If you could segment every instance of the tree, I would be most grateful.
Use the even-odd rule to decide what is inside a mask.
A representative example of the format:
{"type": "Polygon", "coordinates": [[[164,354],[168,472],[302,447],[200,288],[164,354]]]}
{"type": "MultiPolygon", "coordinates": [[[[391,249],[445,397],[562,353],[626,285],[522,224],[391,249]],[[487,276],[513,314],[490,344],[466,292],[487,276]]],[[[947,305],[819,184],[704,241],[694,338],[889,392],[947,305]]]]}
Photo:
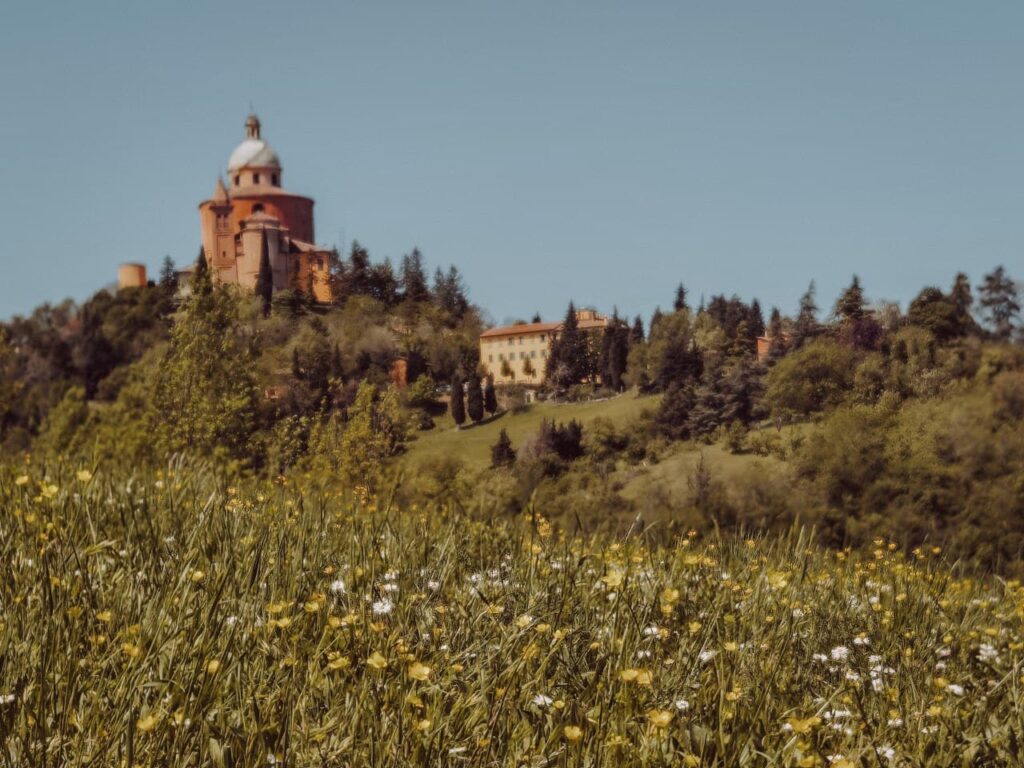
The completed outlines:
{"type": "Polygon", "coordinates": [[[764,401],[774,415],[782,417],[805,416],[840,403],[845,395],[853,386],[857,357],[857,353],[848,347],[826,339],[819,339],[788,355],[774,366],[767,375],[764,401]]]}
{"type": "Polygon", "coordinates": [[[811,281],[808,289],[800,300],[798,315],[794,325],[793,332],[790,344],[794,349],[798,349],[818,335],[820,328],[816,317],[818,308],[815,302],[815,295],[816,289],[814,281],[811,281]]]}
{"type": "Polygon", "coordinates": [[[447,311],[454,321],[462,319],[469,307],[461,275],[455,266],[450,266],[446,275],[440,268],[435,271],[433,293],[434,299],[438,306],[447,311]]]}
{"type": "Polygon", "coordinates": [[[504,428],[500,431],[497,443],[491,447],[491,464],[492,468],[496,468],[509,466],[515,463],[516,458],[516,454],[506,430],[504,428]]]}
{"type": "Polygon", "coordinates": [[[671,440],[681,440],[690,437],[689,424],[689,418],[695,403],[693,384],[688,382],[683,384],[673,382],[665,392],[655,418],[655,425],[660,433],[671,440]]]}
{"type": "Polygon", "coordinates": [[[258,273],[255,285],[255,292],[261,303],[261,310],[265,318],[270,313],[273,290],[273,275],[269,255],[269,247],[265,230],[261,230],[261,253],[258,273]]]}
{"type": "Polygon", "coordinates": [[[353,241],[346,270],[346,293],[350,295],[365,295],[370,293],[371,283],[370,272],[371,266],[369,252],[356,241],[353,241]]]}
{"type": "Polygon", "coordinates": [[[846,288],[840,296],[835,305],[834,313],[842,322],[852,322],[862,319],[865,315],[865,300],[858,276],[854,274],[850,286],[846,288]]]}
{"type": "Polygon", "coordinates": [[[415,303],[427,302],[430,298],[430,292],[421,254],[418,248],[414,248],[411,253],[403,256],[400,271],[400,282],[402,290],[402,297],[404,301],[415,303]]]}
{"type": "Polygon", "coordinates": [[[534,324],[543,322],[541,316],[539,312],[535,312],[531,319],[531,323],[535,323],[534,324]]]}
{"type": "Polygon", "coordinates": [[[992,272],[984,276],[983,282],[979,287],[980,303],[987,321],[997,339],[1008,340],[1012,332],[1014,319],[1019,316],[1021,308],[1018,291],[1014,282],[1006,272],[1003,266],[999,266],[992,272]]]}
{"type": "Polygon", "coordinates": [[[466,415],[463,384],[461,376],[457,373],[452,376],[451,389],[450,412],[456,425],[460,426],[466,422],[466,415]]]}
{"type": "Polygon", "coordinates": [[[761,306],[757,298],[752,301],[749,309],[747,322],[748,330],[748,336],[753,345],[756,342],[757,337],[762,336],[765,332],[766,327],[761,306]]]}
{"type": "Polygon", "coordinates": [[[240,335],[237,301],[225,286],[211,286],[208,271],[197,269],[193,281],[193,289],[171,333],[170,342],[157,368],[154,386],[151,431],[165,454],[180,451],[193,451],[204,454],[226,454],[241,459],[251,457],[250,438],[255,428],[254,417],[256,412],[255,361],[250,346],[240,335]]]}
{"type": "Polygon", "coordinates": [[[687,291],[683,283],[680,283],[677,287],[675,297],[673,304],[673,309],[677,312],[690,309],[686,301],[687,297],[687,291]]]}
{"type": "Polygon", "coordinates": [[[484,404],[480,378],[479,375],[474,372],[469,375],[467,382],[467,390],[466,410],[469,417],[473,422],[480,422],[484,417],[484,404]]]}
{"type": "Polygon", "coordinates": [[[631,347],[637,344],[642,344],[645,340],[645,334],[643,321],[640,315],[636,315],[633,325],[630,331],[629,340],[629,345],[631,347]]]}
{"type": "Polygon", "coordinates": [[[178,284],[177,274],[175,264],[170,255],[165,255],[162,263],[159,280],[159,285],[167,295],[172,296],[177,292],[178,284]]]}
{"type": "Polygon", "coordinates": [[[570,302],[565,319],[557,337],[553,343],[547,364],[547,380],[557,389],[566,389],[590,377],[591,371],[589,345],[587,334],[579,329],[574,303],[570,302]]]}
{"type": "Polygon", "coordinates": [[[196,260],[192,278],[192,284],[193,290],[205,290],[212,286],[212,281],[209,272],[209,266],[204,248],[201,246],[196,260]]]}
{"type": "Polygon", "coordinates": [[[336,462],[342,476],[352,485],[364,485],[373,488],[380,479],[383,462],[397,452],[406,435],[404,421],[402,417],[396,392],[391,387],[381,394],[376,386],[364,380],[359,386],[354,402],[348,410],[348,418],[336,449],[336,462]]]}
{"type": "Polygon", "coordinates": [[[368,293],[375,299],[388,307],[394,306],[398,299],[398,281],[395,276],[390,260],[386,258],[384,261],[371,267],[368,276],[368,293]]]}
{"type": "Polygon", "coordinates": [[[497,413],[498,406],[493,376],[489,374],[486,379],[486,383],[484,391],[484,408],[492,416],[497,413]]]}
{"type": "Polygon", "coordinates": [[[957,314],[957,308],[953,299],[945,295],[938,287],[926,287],[914,298],[909,306],[907,314],[907,321],[910,325],[926,329],[932,333],[938,341],[945,342],[959,335],[962,326],[957,314]]]}
{"type": "Polygon", "coordinates": [[[955,308],[955,314],[963,335],[976,331],[977,327],[972,315],[974,300],[968,275],[959,271],[955,277],[950,296],[955,308]]]}
{"type": "MultiPolygon", "coordinates": [[[[523,363],[523,375],[532,382],[532,381],[536,374],[536,370],[531,360],[528,356],[523,363]]],[[[511,373],[511,368],[508,369],[511,373]]]]}

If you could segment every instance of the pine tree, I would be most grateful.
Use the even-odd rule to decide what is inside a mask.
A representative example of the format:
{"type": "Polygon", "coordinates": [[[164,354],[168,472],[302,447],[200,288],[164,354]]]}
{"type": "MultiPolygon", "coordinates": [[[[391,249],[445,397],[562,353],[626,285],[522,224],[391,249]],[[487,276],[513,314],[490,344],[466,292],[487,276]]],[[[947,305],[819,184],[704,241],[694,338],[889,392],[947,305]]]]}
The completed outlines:
{"type": "Polygon", "coordinates": [[[755,297],[750,306],[747,319],[749,336],[751,341],[756,341],[757,337],[764,335],[765,331],[765,321],[759,301],[755,297]]]}
{"type": "Polygon", "coordinates": [[[689,426],[689,417],[695,403],[694,393],[692,384],[688,383],[681,385],[673,382],[664,394],[655,419],[656,427],[660,433],[672,440],[682,440],[690,437],[689,426]]]}
{"type": "Polygon", "coordinates": [[[690,309],[686,300],[687,296],[687,290],[682,282],[677,287],[673,306],[673,310],[677,312],[690,309]]]}
{"type": "Polygon", "coordinates": [[[574,303],[570,302],[565,319],[552,346],[547,366],[547,378],[556,388],[565,389],[581,382],[590,377],[591,372],[589,342],[586,333],[579,329],[574,303]]]}
{"type": "Polygon", "coordinates": [[[1006,272],[1003,266],[999,266],[992,272],[984,276],[984,281],[979,287],[980,300],[979,302],[985,313],[988,323],[992,327],[995,337],[1001,340],[1008,340],[1012,332],[1014,319],[1019,316],[1021,308],[1018,291],[1014,282],[1006,272]]]}
{"type": "Polygon", "coordinates": [[[473,422],[480,422],[484,417],[484,402],[480,378],[478,374],[474,372],[469,375],[467,382],[467,389],[466,410],[469,417],[473,422]]]}
{"type": "Polygon", "coordinates": [[[166,255],[163,260],[160,273],[159,284],[166,294],[173,295],[177,292],[178,284],[177,274],[175,264],[170,255],[166,255]]]}
{"type": "Polygon", "coordinates": [[[818,308],[815,302],[815,284],[812,280],[806,293],[801,297],[799,311],[795,323],[791,341],[791,345],[794,349],[798,349],[817,335],[819,331],[819,325],[816,317],[818,308]]]}
{"type": "Polygon", "coordinates": [[[506,430],[504,428],[500,431],[497,443],[491,449],[491,464],[492,468],[497,468],[509,466],[515,463],[516,458],[516,454],[506,430]]]}
{"type": "Polygon", "coordinates": [[[424,268],[422,256],[418,248],[414,248],[411,253],[403,256],[400,272],[400,282],[402,290],[402,297],[404,301],[415,303],[427,302],[430,298],[430,293],[424,268]]]}
{"type": "Polygon", "coordinates": [[[865,299],[858,276],[854,274],[850,286],[844,290],[837,301],[834,312],[839,319],[845,322],[852,322],[860,320],[865,317],[865,299]]]}
{"type": "Polygon", "coordinates": [[[531,323],[541,323],[542,321],[541,316],[539,312],[535,312],[531,320],[531,323]]]}
{"type": "Polygon", "coordinates": [[[453,376],[451,384],[451,393],[450,410],[453,420],[458,427],[466,422],[466,415],[463,384],[461,376],[456,372],[453,376]]]}
{"type": "Polygon", "coordinates": [[[254,291],[261,302],[261,308],[264,318],[270,314],[272,296],[273,292],[273,277],[269,254],[269,247],[265,230],[261,234],[261,253],[258,273],[254,291]]]}
{"type": "Polygon", "coordinates": [[[784,333],[781,313],[777,307],[773,307],[770,315],[770,319],[767,331],[767,335],[770,341],[768,360],[773,363],[785,355],[788,347],[784,333]]]}
{"type": "Polygon", "coordinates": [[[353,241],[346,270],[346,293],[350,295],[365,295],[370,293],[371,285],[370,271],[371,267],[369,252],[356,241],[353,241]]]}

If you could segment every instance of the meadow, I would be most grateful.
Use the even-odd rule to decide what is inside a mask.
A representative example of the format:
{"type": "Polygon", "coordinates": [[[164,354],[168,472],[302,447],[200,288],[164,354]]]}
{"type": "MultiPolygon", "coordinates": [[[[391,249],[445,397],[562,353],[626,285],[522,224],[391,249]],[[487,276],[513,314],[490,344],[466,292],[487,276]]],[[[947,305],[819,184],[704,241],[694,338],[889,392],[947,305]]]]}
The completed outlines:
{"type": "Polygon", "coordinates": [[[534,508],[518,519],[497,520],[438,508],[395,508],[388,496],[321,485],[312,477],[230,484],[205,465],[178,463],[156,473],[21,464],[0,468],[0,551],[8,570],[0,585],[0,724],[2,765],[341,766],[429,765],[574,766],[980,766],[1020,764],[1024,591],[1018,581],[965,579],[932,548],[905,553],[882,539],[866,551],[823,550],[799,529],[777,538],[706,538],[694,533],[671,538],[654,529],[626,538],[568,538],[534,508]]]}

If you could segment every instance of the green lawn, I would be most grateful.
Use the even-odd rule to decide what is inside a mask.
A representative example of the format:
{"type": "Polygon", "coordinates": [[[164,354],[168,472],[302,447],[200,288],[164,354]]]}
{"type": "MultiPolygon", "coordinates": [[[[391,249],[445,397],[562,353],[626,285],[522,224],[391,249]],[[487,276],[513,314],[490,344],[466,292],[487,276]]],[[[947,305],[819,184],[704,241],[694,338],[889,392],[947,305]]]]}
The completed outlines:
{"type": "Polygon", "coordinates": [[[501,428],[506,429],[516,449],[536,435],[543,419],[552,419],[563,423],[575,419],[585,426],[601,416],[621,426],[637,418],[643,410],[657,408],[659,396],[638,396],[631,391],[614,398],[598,402],[555,404],[548,402],[533,403],[523,414],[504,413],[489,421],[459,430],[455,428],[449,416],[438,419],[438,425],[433,430],[416,433],[416,439],[411,442],[404,461],[414,465],[426,459],[444,455],[460,459],[470,468],[484,468],[490,465],[490,447],[496,443],[501,428]]]}

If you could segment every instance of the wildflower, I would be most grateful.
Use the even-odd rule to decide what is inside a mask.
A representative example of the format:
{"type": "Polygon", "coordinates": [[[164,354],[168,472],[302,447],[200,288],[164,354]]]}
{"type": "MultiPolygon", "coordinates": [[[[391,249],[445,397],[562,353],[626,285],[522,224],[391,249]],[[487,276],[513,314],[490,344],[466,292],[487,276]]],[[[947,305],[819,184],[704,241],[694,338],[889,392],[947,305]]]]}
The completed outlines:
{"type": "Polygon", "coordinates": [[[519,629],[524,629],[530,625],[533,621],[534,617],[528,614],[523,614],[516,619],[515,624],[519,629]]]}
{"type": "Polygon", "coordinates": [[[639,685],[646,686],[651,685],[652,681],[652,675],[647,669],[624,669],[620,673],[620,679],[624,682],[634,682],[639,685]]]}
{"type": "Polygon", "coordinates": [[[342,655],[338,652],[335,651],[328,654],[328,658],[329,660],[327,666],[331,671],[336,671],[348,668],[351,664],[350,659],[342,655]]]}
{"type": "Polygon", "coordinates": [[[384,669],[389,665],[385,657],[377,651],[375,651],[366,659],[366,664],[373,669],[380,671],[384,669]]]}
{"type": "Polygon", "coordinates": [[[580,740],[582,736],[582,730],[580,727],[573,725],[569,725],[564,728],[563,733],[565,739],[570,743],[574,743],[580,740]]]}
{"type": "Polygon", "coordinates": [[[342,595],[346,593],[346,589],[344,581],[340,579],[336,579],[331,583],[330,588],[331,593],[337,595],[342,595]]]}
{"type": "Polygon", "coordinates": [[[804,734],[808,733],[815,727],[821,723],[821,718],[817,716],[814,716],[803,719],[797,718],[788,718],[783,726],[783,730],[799,734],[804,734]]]}
{"type": "Polygon", "coordinates": [[[142,732],[148,732],[153,730],[158,723],[159,719],[156,713],[152,712],[140,718],[139,718],[136,724],[137,729],[142,732]]]}
{"type": "Polygon", "coordinates": [[[136,645],[126,642],[122,644],[122,652],[131,659],[138,659],[142,654],[142,648],[136,645]]]}
{"type": "Polygon", "coordinates": [[[16,478],[15,483],[18,486],[22,486],[26,485],[29,481],[29,477],[26,475],[22,475],[16,478]]]}
{"type": "Polygon", "coordinates": [[[418,661],[411,664],[408,669],[408,673],[409,677],[415,680],[422,681],[428,680],[432,672],[432,668],[418,661]]]}
{"type": "Polygon", "coordinates": [[[717,654],[717,652],[713,650],[705,650],[701,651],[698,657],[700,662],[703,664],[708,662],[712,660],[717,654]]]}
{"type": "Polygon", "coordinates": [[[109,610],[104,610],[96,613],[96,619],[102,622],[106,623],[110,623],[113,618],[113,613],[109,610]]]}
{"type": "Polygon", "coordinates": [[[951,694],[959,696],[963,695],[964,689],[961,685],[955,684],[948,684],[947,689],[951,694]]]}
{"type": "Polygon", "coordinates": [[[429,719],[422,719],[416,723],[416,730],[422,732],[428,731],[432,725],[432,721],[429,719]]]}
{"type": "Polygon", "coordinates": [[[682,712],[688,711],[690,707],[690,703],[684,699],[677,699],[674,703],[675,708],[679,711],[682,712]]]}
{"type": "Polygon", "coordinates": [[[16,695],[12,693],[8,694],[4,694],[0,695],[0,706],[12,704],[16,699],[16,695]]]}
{"type": "Polygon", "coordinates": [[[654,727],[661,728],[667,728],[673,718],[673,713],[667,710],[651,709],[647,714],[648,720],[654,727]]]}
{"type": "Polygon", "coordinates": [[[553,699],[546,695],[539,693],[533,697],[532,702],[534,705],[540,708],[545,708],[549,706],[553,703],[553,699]]]}
{"type": "Polygon", "coordinates": [[[87,469],[82,469],[77,472],[76,476],[79,481],[85,483],[89,482],[92,478],[92,472],[87,469]]]}
{"type": "Polygon", "coordinates": [[[723,646],[724,650],[728,652],[734,652],[738,650],[738,644],[732,641],[727,641],[723,646]]]}
{"type": "Polygon", "coordinates": [[[624,579],[624,573],[619,569],[610,569],[606,575],[602,577],[601,581],[610,589],[616,589],[621,585],[624,579]]]}
{"type": "Polygon", "coordinates": [[[205,573],[202,571],[197,569],[192,572],[190,578],[192,582],[197,584],[203,581],[205,577],[205,573]]]}
{"type": "Polygon", "coordinates": [[[208,675],[215,675],[219,670],[221,665],[219,660],[215,659],[208,660],[206,667],[206,671],[208,675]]]}
{"type": "Polygon", "coordinates": [[[385,598],[380,600],[373,602],[371,608],[374,615],[388,615],[393,611],[394,605],[389,599],[385,598]]]}
{"type": "Polygon", "coordinates": [[[850,650],[845,646],[837,646],[832,649],[830,653],[832,660],[837,661],[845,661],[849,656],[850,650]]]}

